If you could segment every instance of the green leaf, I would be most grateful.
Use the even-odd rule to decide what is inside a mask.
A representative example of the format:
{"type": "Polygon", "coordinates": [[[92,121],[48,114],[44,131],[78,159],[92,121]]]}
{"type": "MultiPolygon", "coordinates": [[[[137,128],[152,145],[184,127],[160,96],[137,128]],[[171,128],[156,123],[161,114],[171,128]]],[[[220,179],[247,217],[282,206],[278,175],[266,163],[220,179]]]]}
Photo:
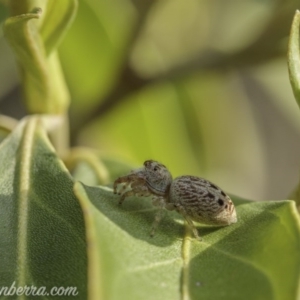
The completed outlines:
{"type": "Polygon", "coordinates": [[[298,287],[300,271],[299,267],[300,236],[299,219],[293,201],[284,201],[255,202],[234,199],[237,206],[238,223],[222,228],[199,226],[199,232],[204,240],[200,242],[194,239],[189,230],[184,225],[181,217],[175,213],[167,213],[155,235],[152,239],[149,234],[155,211],[149,200],[132,197],[125,201],[122,207],[118,206],[118,196],[114,195],[111,189],[100,187],[89,187],[77,182],[74,189],[83,209],[87,233],[88,247],[89,284],[88,288],[90,299],[157,299],[265,299],[297,299],[299,295],[298,287]]]}
{"type": "MultiPolygon", "coordinates": [[[[80,207],[73,193],[73,180],[62,163],[57,157],[47,138],[40,117],[31,117],[22,122],[1,144],[0,149],[1,170],[0,191],[0,287],[11,287],[14,281],[16,287],[32,286],[38,287],[46,286],[48,293],[52,287],[77,287],[78,299],[86,299],[87,272],[86,247],[83,217],[80,207]]],[[[42,299],[62,299],[62,297],[49,297],[42,299]]],[[[23,295],[23,300],[32,298],[23,295]]]]}
{"type": "Polygon", "coordinates": [[[290,81],[296,101],[300,107],[300,52],[299,48],[300,46],[299,41],[299,37],[300,15],[300,11],[297,10],[294,17],[292,24],[290,36],[289,40],[288,53],[288,65],[290,81]]]}
{"type": "MultiPolygon", "coordinates": [[[[48,1],[45,12],[38,8],[33,9],[31,12],[26,11],[21,13],[21,9],[27,9],[33,1],[25,1],[20,7],[14,0],[11,4],[12,13],[16,10],[18,14],[7,19],[4,25],[4,33],[11,46],[14,51],[21,70],[23,90],[27,108],[30,113],[64,114],[68,108],[69,102],[69,93],[65,83],[57,54],[54,50],[73,19],[76,11],[76,0],[69,0],[62,3],[59,1],[48,1]],[[42,17],[44,12],[44,18],[42,17]]],[[[45,6],[45,0],[40,4],[45,6]]]]}
{"type": "Polygon", "coordinates": [[[77,11],[78,4],[78,0],[63,0],[65,1],[48,0],[47,5],[46,14],[42,25],[40,30],[42,39],[43,39],[45,48],[48,56],[52,51],[52,50],[57,48],[58,45],[68,30],[74,19],[77,11]]]}

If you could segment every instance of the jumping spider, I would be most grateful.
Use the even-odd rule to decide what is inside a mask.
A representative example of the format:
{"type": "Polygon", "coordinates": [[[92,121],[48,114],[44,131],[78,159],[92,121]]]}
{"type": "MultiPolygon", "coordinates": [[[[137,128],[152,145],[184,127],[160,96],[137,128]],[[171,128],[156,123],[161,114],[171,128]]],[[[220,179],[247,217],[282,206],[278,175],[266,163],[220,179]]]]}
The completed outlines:
{"type": "Polygon", "coordinates": [[[144,167],[131,171],[128,175],[120,177],[114,181],[114,192],[121,195],[119,203],[121,205],[125,198],[131,196],[152,196],[153,205],[158,206],[159,208],[152,226],[151,235],[152,237],[162,217],[163,209],[171,210],[175,210],[183,216],[192,230],[195,237],[200,239],[198,232],[193,222],[194,221],[206,224],[225,226],[237,222],[236,210],[232,201],[219,187],[205,179],[193,176],[181,176],[174,179],[166,167],[162,164],[153,160],[148,160],[144,162],[144,167]]]}

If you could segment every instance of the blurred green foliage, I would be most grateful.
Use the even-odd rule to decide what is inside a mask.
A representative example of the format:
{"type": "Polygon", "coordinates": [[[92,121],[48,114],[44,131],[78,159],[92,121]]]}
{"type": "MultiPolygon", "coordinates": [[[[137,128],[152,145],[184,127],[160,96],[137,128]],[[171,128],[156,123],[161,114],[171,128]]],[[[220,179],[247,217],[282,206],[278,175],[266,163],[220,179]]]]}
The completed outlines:
{"type": "MultiPolygon", "coordinates": [[[[58,49],[63,70],[71,96],[70,116],[72,145],[83,145],[96,148],[105,156],[116,157],[138,165],[146,159],[151,158],[162,161],[169,167],[174,175],[191,174],[202,176],[217,182],[229,192],[256,199],[272,198],[279,199],[284,197],[297,182],[300,159],[297,153],[300,146],[299,131],[300,119],[288,80],[286,62],[287,40],[293,14],[298,5],[298,1],[256,1],[252,0],[232,1],[167,0],[163,1],[103,0],[84,0],[79,3],[76,19],[58,49]]],[[[18,84],[14,64],[2,38],[0,44],[0,77],[4,83],[0,90],[3,100],[11,89],[18,84]]],[[[0,5],[0,16],[3,21],[8,13],[3,0],[0,5]]],[[[0,108],[5,109],[6,100],[0,108]]]]}
{"type": "MultiPolygon", "coordinates": [[[[186,174],[201,175],[216,182],[227,191],[249,198],[283,198],[296,183],[299,165],[300,131],[299,111],[293,97],[288,79],[286,57],[289,29],[298,3],[294,1],[224,1],[170,0],[160,1],[112,0],[66,0],[59,2],[55,0],[0,0],[0,20],[4,25],[0,37],[0,110],[0,141],[9,135],[0,145],[3,172],[1,188],[0,231],[1,274],[2,286],[7,286],[15,279],[20,286],[27,284],[51,285],[55,281],[78,286],[80,298],[127,298],[171,299],[176,298],[238,299],[246,293],[246,298],[293,299],[298,296],[299,268],[299,217],[296,207],[299,203],[299,187],[293,194],[294,200],[256,202],[232,196],[237,209],[238,222],[221,230],[203,226],[204,242],[193,239],[181,217],[172,212],[164,219],[156,237],[152,238],[145,233],[155,209],[147,200],[136,197],[126,201],[126,209],[115,206],[118,198],[109,187],[115,178],[128,171],[134,163],[140,165],[146,159],[152,158],[166,164],[174,176],[186,174]],[[16,64],[2,35],[4,34],[16,57],[16,64]],[[20,103],[20,85],[22,89],[27,112],[20,103]],[[38,116],[29,116],[19,123],[15,119],[35,112],[38,116]],[[72,27],[68,30],[77,12],[78,3],[78,13],[72,27]],[[22,71],[18,80],[16,69],[22,71]],[[71,145],[68,144],[69,128],[71,145]]],[[[295,18],[288,55],[290,78],[297,101],[299,93],[299,12],[295,18]]]]}

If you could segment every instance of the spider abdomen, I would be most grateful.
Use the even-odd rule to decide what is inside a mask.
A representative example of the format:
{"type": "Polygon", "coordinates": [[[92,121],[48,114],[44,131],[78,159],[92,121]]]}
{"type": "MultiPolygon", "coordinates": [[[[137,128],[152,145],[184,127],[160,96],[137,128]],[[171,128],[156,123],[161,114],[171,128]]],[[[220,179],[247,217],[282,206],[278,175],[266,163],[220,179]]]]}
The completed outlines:
{"type": "Polygon", "coordinates": [[[208,224],[219,225],[228,225],[236,222],[236,213],[232,202],[229,196],[224,193],[221,189],[209,181],[195,176],[181,176],[174,179],[170,187],[168,201],[169,203],[174,205],[175,209],[182,214],[194,221],[208,224]]]}

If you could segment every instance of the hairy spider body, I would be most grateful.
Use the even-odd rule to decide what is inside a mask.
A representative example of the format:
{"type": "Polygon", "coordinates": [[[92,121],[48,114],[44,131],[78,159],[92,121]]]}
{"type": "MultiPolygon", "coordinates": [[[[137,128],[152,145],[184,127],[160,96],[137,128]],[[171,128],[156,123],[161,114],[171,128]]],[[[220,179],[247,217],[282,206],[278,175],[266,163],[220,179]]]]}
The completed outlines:
{"type": "Polygon", "coordinates": [[[183,216],[192,230],[196,238],[199,238],[198,232],[192,221],[213,225],[224,226],[237,222],[236,211],[233,203],[229,196],[224,193],[219,187],[209,181],[202,178],[187,175],[178,177],[173,180],[171,174],[165,166],[153,160],[144,161],[144,167],[131,171],[128,175],[118,178],[114,183],[114,192],[121,195],[119,203],[120,205],[126,197],[133,196],[152,196],[152,204],[160,208],[156,216],[152,228],[151,233],[152,237],[162,217],[163,209],[171,210],[175,210],[183,216]]]}

